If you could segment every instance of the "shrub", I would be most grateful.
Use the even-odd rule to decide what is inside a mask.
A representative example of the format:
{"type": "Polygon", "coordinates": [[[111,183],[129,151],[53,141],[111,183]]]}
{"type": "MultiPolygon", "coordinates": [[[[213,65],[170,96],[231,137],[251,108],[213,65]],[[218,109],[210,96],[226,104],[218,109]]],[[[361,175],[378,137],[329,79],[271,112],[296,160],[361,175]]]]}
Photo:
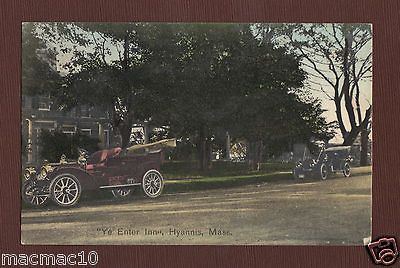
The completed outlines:
{"type": "Polygon", "coordinates": [[[55,162],[59,161],[61,155],[65,154],[67,158],[73,159],[77,158],[79,153],[77,148],[83,148],[90,152],[95,151],[99,149],[98,145],[99,139],[90,137],[83,134],[79,131],[73,135],[69,135],[65,134],[58,130],[54,131],[45,130],[43,129],[40,134],[39,141],[41,147],[40,154],[41,158],[48,160],[51,162],[55,162]]]}

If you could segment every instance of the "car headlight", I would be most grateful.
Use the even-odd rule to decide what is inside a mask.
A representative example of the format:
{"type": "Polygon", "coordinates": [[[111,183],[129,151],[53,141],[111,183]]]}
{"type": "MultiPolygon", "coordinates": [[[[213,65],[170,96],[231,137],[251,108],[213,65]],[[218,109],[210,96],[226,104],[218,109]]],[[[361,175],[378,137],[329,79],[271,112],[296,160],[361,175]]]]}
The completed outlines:
{"type": "Polygon", "coordinates": [[[46,178],[47,175],[47,171],[45,167],[42,167],[38,176],[37,177],[38,180],[42,180],[46,178]]]}
{"type": "Polygon", "coordinates": [[[46,164],[41,167],[40,173],[37,177],[38,180],[42,180],[46,178],[48,174],[54,170],[54,169],[50,164],[46,163],[44,163],[46,164]]]}
{"type": "Polygon", "coordinates": [[[24,178],[25,180],[29,180],[32,176],[33,175],[37,172],[36,171],[33,167],[27,167],[29,168],[25,168],[24,174],[24,178]]]}
{"type": "Polygon", "coordinates": [[[24,179],[27,180],[30,178],[30,172],[27,170],[25,170],[24,175],[24,179]]]}
{"type": "Polygon", "coordinates": [[[41,170],[40,174],[43,178],[47,176],[47,171],[45,167],[44,166],[41,170]]]}

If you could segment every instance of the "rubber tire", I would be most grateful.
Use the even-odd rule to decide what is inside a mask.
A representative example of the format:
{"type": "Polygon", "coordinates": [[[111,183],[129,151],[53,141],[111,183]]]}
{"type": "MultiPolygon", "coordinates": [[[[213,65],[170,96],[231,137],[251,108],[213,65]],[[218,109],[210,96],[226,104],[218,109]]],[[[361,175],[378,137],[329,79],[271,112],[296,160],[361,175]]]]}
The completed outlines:
{"type": "Polygon", "coordinates": [[[21,191],[21,195],[24,202],[28,205],[32,207],[43,207],[47,205],[49,203],[50,199],[48,196],[41,204],[36,204],[32,203],[29,199],[25,194],[25,192],[28,186],[30,186],[32,183],[32,181],[26,181],[22,183],[21,191]]]}
{"type": "Polygon", "coordinates": [[[347,162],[346,162],[343,167],[343,174],[345,178],[350,177],[351,173],[351,167],[349,163],[347,162]],[[348,174],[346,171],[346,166],[348,166],[348,174]]]}
{"type": "Polygon", "coordinates": [[[66,173],[64,173],[55,177],[52,181],[50,188],[51,198],[53,202],[57,205],[61,207],[72,207],[76,205],[79,201],[82,191],[81,185],[79,181],[74,175],[66,173]],[[54,192],[56,183],[63,177],[68,177],[74,181],[77,184],[78,190],[77,196],[73,202],[69,204],[64,204],[58,201],[55,197],[54,192]]]}
{"type": "Polygon", "coordinates": [[[319,172],[319,176],[321,180],[326,180],[328,176],[328,171],[327,167],[325,163],[322,163],[320,166],[319,172]],[[324,171],[325,169],[325,173],[324,171]]]}
{"type": "Polygon", "coordinates": [[[132,194],[133,194],[134,190],[131,186],[130,188],[123,188],[111,190],[111,192],[115,199],[122,200],[126,200],[130,198],[131,198],[132,194]],[[118,191],[123,189],[128,189],[130,190],[128,194],[123,196],[124,195],[121,195],[118,191]]]}
{"type": "Polygon", "coordinates": [[[164,181],[163,177],[160,172],[154,169],[150,169],[152,170],[148,170],[143,176],[142,181],[142,189],[144,194],[148,197],[152,198],[156,198],[160,196],[163,190],[164,186],[164,181]],[[161,181],[161,183],[159,191],[155,194],[151,194],[146,191],[144,181],[147,176],[152,173],[155,173],[160,177],[161,181]]]}

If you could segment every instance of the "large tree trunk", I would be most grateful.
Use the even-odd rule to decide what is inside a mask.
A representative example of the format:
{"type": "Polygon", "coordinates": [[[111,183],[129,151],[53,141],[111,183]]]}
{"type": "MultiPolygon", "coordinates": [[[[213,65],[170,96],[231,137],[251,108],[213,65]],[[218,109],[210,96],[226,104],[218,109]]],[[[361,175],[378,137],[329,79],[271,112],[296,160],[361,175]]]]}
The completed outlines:
{"type": "Polygon", "coordinates": [[[122,148],[126,148],[130,144],[130,140],[132,128],[133,116],[133,112],[129,112],[127,115],[127,119],[124,120],[113,108],[112,113],[112,125],[114,129],[118,129],[118,131],[121,137],[121,144],[118,145],[122,147],[122,148]]]}
{"type": "Polygon", "coordinates": [[[260,140],[256,140],[258,141],[253,141],[249,142],[248,161],[250,171],[251,170],[260,170],[260,165],[262,160],[263,146],[263,142],[260,140]]]}
{"type": "Polygon", "coordinates": [[[205,158],[206,170],[208,170],[212,168],[212,145],[211,138],[207,138],[206,143],[206,148],[205,158]]]}
{"type": "MultiPolygon", "coordinates": [[[[128,147],[130,144],[130,140],[132,128],[134,113],[133,115],[133,110],[131,106],[132,100],[132,94],[127,94],[125,101],[125,108],[128,110],[124,119],[120,118],[120,120],[118,124],[118,128],[120,133],[122,142],[121,147],[124,148],[128,147]]],[[[122,67],[126,75],[127,75],[129,68],[129,47],[130,43],[129,36],[130,32],[127,31],[124,38],[124,49],[123,53],[124,55],[122,63],[122,67]]],[[[125,75],[125,83],[126,91],[129,92],[130,84],[129,80],[125,75]]]]}
{"type": "Polygon", "coordinates": [[[210,169],[211,167],[211,141],[207,136],[203,128],[199,132],[199,136],[197,144],[197,148],[199,161],[199,167],[201,171],[206,171],[210,169]]]}
{"type": "Polygon", "coordinates": [[[130,140],[131,131],[131,127],[130,127],[125,124],[120,124],[118,127],[119,132],[120,132],[122,144],[121,145],[122,148],[125,148],[129,146],[130,140]]]}
{"type": "Polygon", "coordinates": [[[231,138],[229,133],[227,130],[226,135],[226,139],[225,143],[226,141],[225,157],[226,160],[231,160],[231,138]]]}
{"type": "Polygon", "coordinates": [[[365,166],[369,165],[368,159],[369,139],[368,137],[369,133],[369,132],[366,125],[365,127],[362,128],[361,133],[361,149],[360,162],[360,166],[365,166]]]}
{"type": "Polygon", "coordinates": [[[353,145],[354,142],[357,137],[362,130],[362,129],[367,128],[368,124],[370,120],[372,110],[372,106],[370,106],[366,111],[364,119],[359,126],[357,126],[351,129],[351,131],[347,133],[347,135],[343,137],[344,139],[343,145],[349,146],[353,145]]]}
{"type": "Polygon", "coordinates": [[[344,140],[343,145],[348,146],[352,146],[353,144],[360,132],[360,128],[358,127],[357,127],[348,132],[347,134],[344,138],[344,140]]]}
{"type": "MultiPolygon", "coordinates": [[[[335,99],[336,114],[339,126],[342,136],[343,137],[347,135],[347,132],[344,124],[343,119],[341,108],[341,101],[338,96],[338,92],[337,94],[337,98],[336,96],[335,99]]],[[[337,90],[336,91],[337,93],[337,90]]]]}

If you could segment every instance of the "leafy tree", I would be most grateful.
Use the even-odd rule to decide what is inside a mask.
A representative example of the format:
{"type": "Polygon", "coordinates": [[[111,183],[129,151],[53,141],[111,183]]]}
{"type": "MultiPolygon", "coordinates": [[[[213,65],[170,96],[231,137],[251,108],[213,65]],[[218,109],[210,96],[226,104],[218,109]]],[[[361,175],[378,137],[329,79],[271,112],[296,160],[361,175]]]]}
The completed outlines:
{"type": "Polygon", "coordinates": [[[138,36],[142,47],[146,47],[152,52],[145,55],[147,62],[145,76],[148,76],[147,88],[148,100],[141,100],[148,103],[148,107],[157,107],[158,110],[149,112],[153,124],[169,126],[169,132],[173,135],[190,141],[197,150],[201,169],[206,169],[210,166],[211,149],[215,139],[216,130],[220,125],[225,116],[225,110],[228,98],[234,94],[230,79],[230,74],[226,71],[230,68],[226,59],[233,56],[231,52],[233,44],[238,42],[241,34],[237,25],[229,24],[212,25],[208,24],[188,24],[168,25],[148,25],[145,34],[139,32],[138,36]]]}
{"type": "MultiPolygon", "coordinates": [[[[325,84],[317,82],[320,91],[324,93],[328,99],[334,102],[336,109],[336,115],[340,131],[343,138],[343,145],[352,145],[361,131],[364,136],[368,136],[372,110],[372,106],[369,102],[366,109],[360,100],[362,95],[360,84],[363,80],[367,80],[371,78],[372,66],[372,52],[371,48],[372,36],[370,24],[296,24],[285,27],[285,33],[289,38],[290,44],[299,54],[303,56],[303,66],[314,81],[322,80],[325,84]],[[347,121],[350,123],[346,126],[347,121]]],[[[366,159],[368,138],[364,138],[362,146],[362,159],[366,159]]]]}
{"type": "Polygon", "coordinates": [[[122,146],[126,147],[129,143],[132,125],[140,119],[139,113],[140,109],[135,98],[143,92],[143,87],[140,81],[140,71],[138,67],[142,62],[134,44],[135,24],[125,23],[121,24],[99,23],[47,23],[42,25],[40,30],[43,40],[59,48],[62,67],[64,71],[63,86],[52,95],[62,109],[69,109],[80,104],[87,104],[100,107],[109,112],[114,129],[122,136],[122,146]]]}
{"type": "Polygon", "coordinates": [[[270,39],[259,38],[248,30],[246,39],[241,42],[242,47],[237,47],[239,56],[232,59],[231,68],[233,82],[232,86],[237,88],[237,95],[230,100],[232,109],[228,126],[234,136],[246,139],[249,143],[249,160],[251,169],[255,169],[265,156],[280,153],[284,150],[290,150],[290,145],[296,142],[309,142],[311,137],[327,140],[333,137],[332,124],[328,124],[322,115],[324,111],[321,107],[321,103],[312,97],[302,86],[307,74],[301,69],[300,62],[301,58],[290,52],[284,47],[275,46],[270,39]]]}
{"type": "Polygon", "coordinates": [[[56,52],[50,47],[46,46],[46,43],[37,35],[37,25],[30,23],[23,23],[22,28],[22,93],[30,95],[43,94],[43,93],[47,94],[60,86],[60,77],[56,69],[55,62],[56,52]]]}
{"type": "Polygon", "coordinates": [[[43,25],[41,30],[44,40],[54,44],[61,43],[60,51],[64,57],[69,57],[64,66],[67,70],[62,89],[53,93],[59,104],[67,108],[83,103],[103,107],[112,114],[112,124],[120,133],[123,139],[122,146],[128,145],[133,123],[146,121],[153,126],[162,127],[165,131],[163,137],[174,136],[182,139],[197,148],[201,169],[207,169],[210,165],[211,147],[217,145],[228,130],[239,137],[248,139],[255,146],[253,163],[261,162],[260,157],[265,146],[296,139],[300,136],[304,139],[310,135],[323,135],[327,129],[325,121],[321,119],[321,107],[315,100],[307,100],[299,93],[306,75],[299,67],[300,59],[283,48],[278,48],[257,38],[251,25],[244,24],[150,24],[56,23],[43,25]]]}

